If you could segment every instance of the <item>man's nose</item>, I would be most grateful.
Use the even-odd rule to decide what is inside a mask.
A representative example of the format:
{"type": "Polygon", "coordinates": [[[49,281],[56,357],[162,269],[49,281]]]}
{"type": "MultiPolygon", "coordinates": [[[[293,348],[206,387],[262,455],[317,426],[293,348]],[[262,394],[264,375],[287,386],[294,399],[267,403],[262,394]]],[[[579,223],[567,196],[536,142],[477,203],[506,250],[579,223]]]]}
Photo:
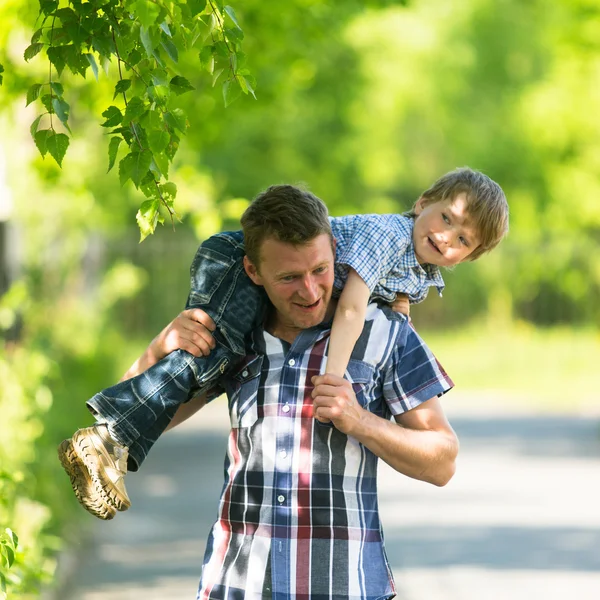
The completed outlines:
{"type": "Polygon", "coordinates": [[[313,277],[309,275],[303,278],[302,282],[302,286],[300,292],[304,300],[313,303],[318,299],[318,287],[313,277]]]}

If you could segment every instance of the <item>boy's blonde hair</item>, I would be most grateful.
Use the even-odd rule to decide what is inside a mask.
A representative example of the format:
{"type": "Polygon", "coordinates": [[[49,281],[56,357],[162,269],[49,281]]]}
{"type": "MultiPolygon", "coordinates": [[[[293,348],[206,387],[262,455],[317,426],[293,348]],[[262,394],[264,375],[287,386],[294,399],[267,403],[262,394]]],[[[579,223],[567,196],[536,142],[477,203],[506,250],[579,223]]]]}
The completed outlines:
{"type": "MultiPolygon", "coordinates": [[[[485,174],[467,167],[462,167],[454,170],[442,176],[430,187],[422,193],[420,198],[424,199],[424,206],[438,202],[453,201],[458,194],[465,193],[469,217],[476,228],[481,241],[479,246],[465,259],[471,262],[496,247],[508,232],[509,226],[509,210],[507,201],[502,188],[485,174]]],[[[416,218],[415,205],[411,210],[404,214],[416,218]]]]}

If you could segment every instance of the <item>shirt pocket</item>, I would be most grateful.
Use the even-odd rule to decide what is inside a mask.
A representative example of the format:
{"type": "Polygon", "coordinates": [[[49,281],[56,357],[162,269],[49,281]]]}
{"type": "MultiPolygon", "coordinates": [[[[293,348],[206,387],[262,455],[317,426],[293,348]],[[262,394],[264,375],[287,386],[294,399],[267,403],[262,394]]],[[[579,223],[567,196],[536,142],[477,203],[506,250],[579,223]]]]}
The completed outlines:
{"type": "Polygon", "coordinates": [[[190,270],[191,276],[190,305],[207,304],[212,300],[213,296],[222,284],[232,267],[236,264],[236,258],[232,255],[228,255],[208,245],[213,240],[209,239],[200,246],[197,251],[190,270]]]}
{"type": "Polygon", "coordinates": [[[256,356],[242,366],[238,368],[231,374],[226,377],[226,389],[228,398],[230,418],[232,428],[239,429],[250,427],[255,424],[258,418],[258,397],[261,369],[263,360],[263,356],[256,356]]]}
{"type": "Polygon", "coordinates": [[[374,367],[367,363],[357,360],[351,359],[346,370],[346,377],[351,384],[357,400],[362,407],[367,409],[373,398],[373,388],[375,381],[374,375],[375,371],[374,367]]]}

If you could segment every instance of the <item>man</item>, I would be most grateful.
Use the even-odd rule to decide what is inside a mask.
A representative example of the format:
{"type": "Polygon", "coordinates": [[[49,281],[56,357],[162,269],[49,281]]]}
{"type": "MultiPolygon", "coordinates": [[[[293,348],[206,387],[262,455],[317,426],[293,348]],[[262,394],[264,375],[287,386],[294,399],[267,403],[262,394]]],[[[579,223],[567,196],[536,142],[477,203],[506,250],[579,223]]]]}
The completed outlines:
{"type": "MultiPolygon", "coordinates": [[[[226,475],[219,508],[219,517],[209,534],[198,599],[268,598],[289,599],[370,599],[395,597],[395,587],[384,549],[376,495],[377,460],[379,456],[400,473],[437,485],[445,485],[454,473],[458,442],[437,398],[451,388],[453,384],[404,316],[372,303],[368,308],[365,326],[353,352],[346,378],[322,374],[333,312],[334,245],[326,210],[306,201],[308,194],[273,214],[253,203],[245,215],[244,230],[246,245],[245,270],[255,284],[263,286],[273,306],[263,326],[254,331],[250,354],[205,395],[180,408],[173,425],[223,391],[227,393],[232,426],[225,463],[226,475]],[[287,241],[293,229],[295,243],[287,241]],[[334,427],[321,426],[330,421],[334,427]]],[[[213,325],[206,314],[197,309],[186,311],[154,341],[137,366],[142,370],[178,346],[198,355],[205,351],[213,325]]]]}

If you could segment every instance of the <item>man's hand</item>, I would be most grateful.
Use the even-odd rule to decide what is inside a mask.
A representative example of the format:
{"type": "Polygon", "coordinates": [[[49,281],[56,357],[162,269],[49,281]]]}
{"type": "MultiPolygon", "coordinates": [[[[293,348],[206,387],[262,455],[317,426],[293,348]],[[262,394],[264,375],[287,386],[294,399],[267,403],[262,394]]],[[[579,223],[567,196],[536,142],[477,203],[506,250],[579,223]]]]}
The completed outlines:
{"type": "Polygon", "coordinates": [[[316,419],[324,423],[332,422],[338,430],[350,436],[364,417],[365,411],[358,403],[351,384],[348,380],[332,374],[324,374],[312,378],[312,382],[315,386],[312,393],[313,401],[313,413],[316,419]]]}
{"type": "Polygon", "coordinates": [[[182,349],[197,357],[208,356],[211,350],[216,346],[212,333],[215,329],[215,325],[211,317],[202,310],[197,308],[182,311],[152,342],[150,348],[154,357],[157,361],[177,349],[182,349]]]}
{"type": "Polygon", "coordinates": [[[408,295],[403,293],[397,293],[394,301],[390,305],[393,311],[401,313],[409,317],[410,315],[410,304],[408,295]]]}

